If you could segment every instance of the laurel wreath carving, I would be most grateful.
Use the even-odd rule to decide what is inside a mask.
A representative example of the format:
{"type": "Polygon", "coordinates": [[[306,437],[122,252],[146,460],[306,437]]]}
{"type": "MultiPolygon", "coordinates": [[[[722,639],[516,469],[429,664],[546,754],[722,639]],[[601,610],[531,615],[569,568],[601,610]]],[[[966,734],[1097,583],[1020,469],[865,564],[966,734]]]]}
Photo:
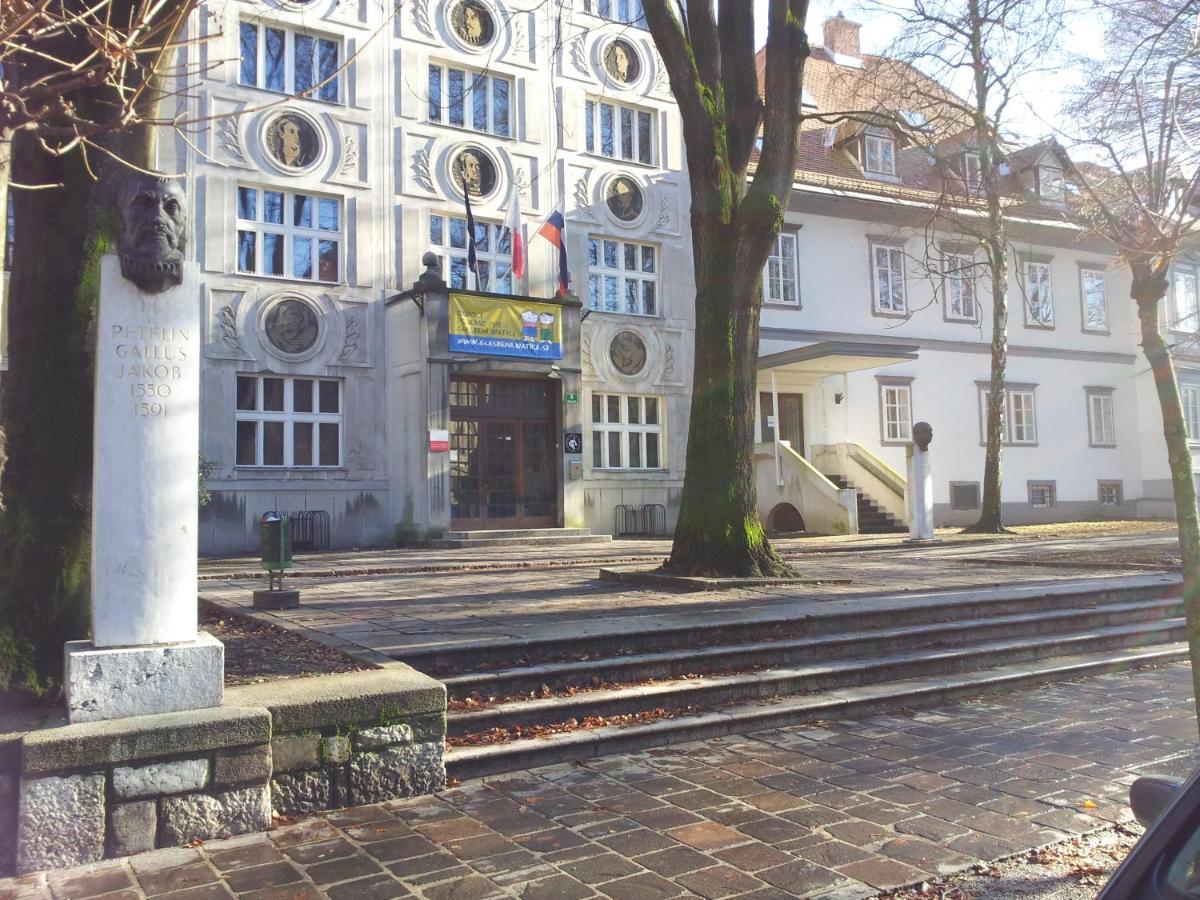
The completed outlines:
{"type": "Polygon", "coordinates": [[[664,230],[669,227],[671,220],[670,208],[666,198],[661,198],[659,215],[655,226],[656,230],[664,230]]]}
{"type": "Polygon", "coordinates": [[[344,145],[343,162],[340,171],[341,175],[353,175],[358,164],[359,156],[359,151],[357,139],[351,135],[345,135],[344,140],[344,145]]]}
{"type": "Polygon", "coordinates": [[[245,156],[241,146],[240,138],[238,132],[238,125],[236,119],[231,116],[220,120],[218,127],[218,135],[222,145],[228,154],[241,162],[246,162],[245,156]]]}
{"type": "Polygon", "coordinates": [[[434,186],[430,168],[430,156],[428,148],[419,148],[414,155],[412,161],[412,169],[414,176],[421,187],[430,192],[434,192],[434,186]]]}
{"type": "Polygon", "coordinates": [[[587,208],[590,204],[588,193],[588,185],[590,173],[584,173],[576,182],[574,190],[574,197],[577,208],[587,208]]]}
{"type": "Polygon", "coordinates": [[[222,339],[231,349],[240,353],[245,352],[240,340],[237,327],[236,313],[231,305],[225,305],[220,312],[220,324],[222,339]]]}
{"type": "Polygon", "coordinates": [[[570,53],[571,60],[577,70],[583,75],[588,75],[590,70],[587,62],[585,48],[585,39],[582,34],[571,42],[570,53]]]}
{"type": "Polygon", "coordinates": [[[674,363],[674,351],[672,345],[668,344],[665,348],[665,357],[662,376],[663,381],[668,380],[673,377],[674,363]]]}
{"type": "Polygon", "coordinates": [[[585,376],[593,378],[598,377],[592,359],[592,349],[590,337],[584,337],[581,342],[581,367],[585,376]]]}
{"type": "Polygon", "coordinates": [[[339,359],[345,360],[354,356],[357,352],[359,341],[359,319],[355,316],[351,316],[347,318],[343,347],[339,355],[339,359]]]}
{"type": "Polygon", "coordinates": [[[414,22],[418,29],[428,37],[432,38],[435,36],[429,15],[428,0],[416,0],[413,4],[413,16],[414,22]]]}

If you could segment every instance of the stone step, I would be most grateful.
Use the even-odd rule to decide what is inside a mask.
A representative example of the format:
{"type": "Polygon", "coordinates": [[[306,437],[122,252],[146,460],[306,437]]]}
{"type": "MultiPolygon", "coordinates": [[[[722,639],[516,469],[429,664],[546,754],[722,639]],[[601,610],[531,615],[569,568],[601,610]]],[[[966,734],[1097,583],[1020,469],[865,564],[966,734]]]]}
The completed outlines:
{"type": "Polygon", "coordinates": [[[592,531],[587,528],[555,528],[517,529],[475,530],[459,531],[448,531],[443,534],[443,539],[460,540],[470,540],[496,538],[534,538],[552,536],[592,536],[592,531]]]}
{"type": "Polygon", "coordinates": [[[589,622],[587,628],[568,629],[540,637],[483,642],[466,641],[455,646],[403,651],[396,658],[436,677],[457,676],[487,668],[502,669],[554,661],[575,661],[585,654],[595,659],[672,651],[694,652],[698,648],[804,638],[826,635],[982,619],[990,617],[1154,600],[1179,595],[1180,578],[1168,575],[1140,575],[1093,579],[1082,582],[943,591],[920,594],[873,594],[823,602],[815,613],[811,603],[777,604],[714,610],[708,605],[677,605],[670,614],[658,616],[628,616],[589,622]],[[692,609],[704,615],[690,616],[692,609]]]}
{"type": "Polygon", "coordinates": [[[1099,628],[1067,635],[996,641],[952,649],[937,648],[890,654],[879,659],[871,655],[791,668],[775,668],[723,676],[710,676],[616,689],[584,691],[572,696],[513,702],[474,712],[452,712],[448,717],[448,734],[454,736],[513,726],[547,725],[588,716],[611,716],[659,709],[676,710],[688,707],[717,708],[725,705],[904,679],[925,675],[981,670],[1015,662],[1169,643],[1181,640],[1187,635],[1183,617],[1166,621],[1099,628]]]}
{"type": "Polygon", "coordinates": [[[828,691],[766,703],[761,701],[730,706],[700,714],[627,727],[611,726],[486,746],[451,748],[444,757],[448,776],[459,780],[533,767],[732,734],[741,734],[821,719],[942,705],[952,700],[1036,685],[1041,683],[1149,665],[1159,665],[1188,658],[1187,644],[1177,642],[1154,647],[1104,651],[996,666],[988,669],[947,675],[936,674],[828,691]]]}
{"type": "Polygon", "coordinates": [[[422,542],[420,546],[432,549],[459,549],[477,547],[537,547],[586,545],[610,543],[613,538],[609,535],[584,534],[580,535],[567,535],[550,533],[536,536],[510,537],[478,537],[466,539],[441,538],[422,542]]]}
{"type": "Polygon", "coordinates": [[[685,656],[673,650],[597,659],[589,647],[586,659],[463,674],[442,678],[451,699],[462,699],[474,692],[486,696],[516,695],[536,691],[546,685],[556,690],[589,687],[597,677],[608,683],[680,678],[692,674],[706,674],[886,654],[932,647],[955,647],[983,641],[1066,633],[1143,622],[1162,622],[1182,614],[1182,602],[1178,597],[999,616],[962,621],[845,632],[827,635],[692,648],[685,656]]]}

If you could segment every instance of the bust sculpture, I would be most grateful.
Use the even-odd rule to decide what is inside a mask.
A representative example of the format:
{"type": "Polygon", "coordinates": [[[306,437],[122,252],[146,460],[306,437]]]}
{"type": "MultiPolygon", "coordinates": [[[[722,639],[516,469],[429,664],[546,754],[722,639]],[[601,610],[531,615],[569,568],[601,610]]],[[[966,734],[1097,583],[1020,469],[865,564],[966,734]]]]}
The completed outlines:
{"type": "Polygon", "coordinates": [[[182,282],[182,265],[186,243],[186,205],[183,187],[176,180],[140,172],[130,177],[123,186],[118,202],[119,225],[118,252],[123,276],[145,292],[157,293],[182,282]]]}
{"type": "Polygon", "coordinates": [[[912,433],[912,439],[914,444],[922,451],[927,451],[933,435],[933,431],[931,426],[928,422],[920,421],[913,426],[912,433]]]}
{"type": "Polygon", "coordinates": [[[907,451],[907,473],[908,477],[906,489],[910,531],[910,541],[930,541],[935,538],[934,517],[933,486],[929,448],[934,432],[929,422],[919,421],[912,427],[912,442],[907,451]]]}

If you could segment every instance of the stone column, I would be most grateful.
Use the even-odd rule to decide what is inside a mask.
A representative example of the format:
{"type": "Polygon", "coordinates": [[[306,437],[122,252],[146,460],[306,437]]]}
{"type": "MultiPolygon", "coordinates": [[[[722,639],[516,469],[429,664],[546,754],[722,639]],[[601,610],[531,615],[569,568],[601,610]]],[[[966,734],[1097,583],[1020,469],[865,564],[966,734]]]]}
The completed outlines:
{"type": "Polygon", "coordinates": [[[197,630],[198,491],[200,348],[200,301],[195,263],[182,263],[182,282],[151,294],[123,277],[118,256],[103,257],[97,329],[92,516],[92,640],[67,643],[65,677],[69,719],[73,722],[218,706],[223,697],[223,644],[197,630]]]}
{"type": "Polygon", "coordinates": [[[932,428],[926,422],[919,422],[913,428],[913,441],[907,448],[907,500],[910,529],[909,541],[930,541],[935,540],[933,508],[933,487],[929,446],[932,436],[932,428]]]}

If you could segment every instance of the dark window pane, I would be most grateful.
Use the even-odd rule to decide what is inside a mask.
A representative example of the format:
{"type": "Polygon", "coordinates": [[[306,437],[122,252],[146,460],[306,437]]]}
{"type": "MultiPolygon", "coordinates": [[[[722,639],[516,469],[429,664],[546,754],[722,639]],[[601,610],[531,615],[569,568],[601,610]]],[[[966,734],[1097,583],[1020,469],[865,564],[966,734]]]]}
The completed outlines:
{"type": "Polygon", "coordinates": [[[655,288],[655,283],[647,281],[642,283],[643,293],[643,308],[642,312],[647,315],[657,315],[655,288]]]}
{"type": "Polygon", "coordinates": [[[282,235],[268,233],[263,235],[264,245],[264,265],[263,274],[279,276],[284,275],[284,239],[282,235]]]}
{"type": "Polygon", "coordinates": [[[640,403],[640,398],[636,397],[627,398],[628,424],[641,424],[640,403]]]}
{"type": "Polygon", "coordinates": [[[621,420],[621,413],[620,409],[621,405],[619,396],[613,395],[607,396],[607,421],[610,423],[619,423],[621,420]]]}
{"type": "Polygon", "coordinates": [[[270,224],[277,224],[282,225],[284,221],[284,210],[283,193],[275,191],[263,191],[263,221],[270,224]]]}
{"type": "Polygon", "coordinates": [[[323,281],[334,282],[339,280],[338,243],[335,241],[319,240],[319,279],[323,281]]]}
{"type": "Polygon", "coordinates": [[[616,468],[622,467],[621,456],[621,432],[615,431],[607,432],[608,448],[608,463],[609,467],[616,468]]]}
{"type": "Polygon", "coordinates": [[[256,220],[257,198],[257,191],[252,188],[239,187],[238,192],[238,218],[249,221],[256,220]]]}
{"type": "Polygon", "coordinates": [[[258,78],[258,27],[252,24],[244,22],[240,24],[240,65],[239,80],[241,84],[246,85],[257,86],[258,78]]]}
{"type": "Polygon", "coordinates": [[[458,249],[467,249],[467,231],[465,219],[453,218],[450,221],[450,247],[458,249]]]}
{"type": "Polygon", "coordinates": [[[450,69],[448,73],[448,91],[447,104],[449,108],[449,124],[462,127],[465,121],[464,104],[464,94],[465,90],[464,79],[464,73],[460,70],[450,69]]]}
{"type": "Polygon", "coordinates": [[[283,422],[263,422],[263,465],[270,466],[280,466],[284,465],[283,442],[283,422]]]}
{"type": "Polygon", "coordinates": [[[621,134],[621,155],[623,159],[634,159],[633,144],[633,111],[627,108],[620,108],[621,134]]]}
{"type": "Polygon", "coordinates": [[[652,163],[653,159],[651,133],[651,115],[644,112],[638,112],[638,159],[644,163],[652,163]]]}
{"type": "Polygon", "coordinates": [[[661,468],[659,448],[659,435],[655,433],[646,433],[646,467],[651,468],[661,468]]]}
{"type": "Polygon", "coordinates": [[[269,377],[263,379],[263,409],[267,411],[284,411],[284,379],[269,377]]]}
{"type": "Polygon", "coordinates": [[[430,121],[441,121],[442,115],[442,92],[441,88],[442,70],[440,66],[432,65],[429,68],[428,91],[428,113],[430,121]]]}
{"type": "Polygon", "coordinates": [[[623,246],[623,269],[631,271],[637,271],[637,245],[626,243],[623,246]]]}
{"type": "Polygon", "coordinates": [[[648,424],[659,424],[658,405],[658,398],[648,397],[645,400],[645,410],[646,416],[644,421],[648,424]]]}
{"type": "Polygon", "coordinates": [[[292,256],[293,277],[308,280],[313,278],[312,239],[308,238],[293,237],[292,256]]]}
{"type": "Polygon", "coordinates": [[[472,127],[478,131],[488,131],[488,78],[484,76],[472,76],[471,89],[472,113],[472,127]]]}
{"type": "Polygon", "coordinates": [[[335,381],[321,381],[319,384],[319,411],[322,413],[339,413],[339,384],[335,381]]]}
{"type": "Polygon", "coordinates": [[[450,287],[458,289],[466,289],[467,273],[466,260],[461,257],[452,257],[450,264],[450,287]]]}
{"type": "Polygon", "coordinates": [[[653,247],[648,247],[644,246],[641,248],[642,272],[653,273],[655,270],[655,252],[653,247]]]}
{"type": "Polygon", "coordinates": [[[237,376],[237,394],[236,409],[241,410],[257,410],[257,378],[245,376],[237,376]]]}
{"type": "Polygon", "coordinates": [[[493,290],[490,286],[491,282],[491,268],[489,262],[482,260],[477,261],[478,290],[493,290]]]}
{"type": "Polygon", "coordinates": [[[238,421],[236,427],[236,464],[248,466],[256,465],[257,422],[249,421],[238,421]]]}
{"type": "Polygon", "coordinates": [[[238,230],[238,271],[250,273],[256,272],[256,234],[251,231],[238,230]]]}
{"type": "Polygon", "coordinates": [[[603,421],[602,414],[603,411],[601,395],[597,394],[593,394],[591,399],[592,403],[592,421],[598,423],[603,421]]]}
{"type": "Polygon", "coordinates": [[[509,91],[509,83],[503,79],[497,78],[492,81],[493,89],[493,112],[494,131],[497,135],[510,136],[509,91]]]}
{"type": "Polygon", "coordinates": [[[299,94],[304,94],[313,88],[315,71],[314,60],[314,37],[298,34],[294,38],[294,93],[299,94]]]}
{"type": "Polygon", "coordinates": [[[281,29],[266,28],[265,33],[265,87],[272,90],[279,91],[285,91],[285,67],[284,63],[285,51],[285,34],[281,29]]]}
{"type": "Polygon", "coordinates": [[[639,312],[639,299],[638,294],[639,282],[635,279],[627,279],[625,282],[625,300],[626,312],[636,314],[639,312]]]}
{"type": "Polygon", "coordinates": [[[297,412],[313,412],[313,381],[308,379],[296,379],[293,383],[293,410],[297,412]]]}
{"type": "Polygon", "coordinates": [[[335,231],[339,229],[340,214],[338,200],[330,198],[321,198],[318,202],[318,218],[317,227],[322,230],[335,231]]]}
{"type": "Polygon", "coordinates": [[[628,466],[631,468],[642,468],[641,453],[641,433],[634,432],[628,435],[628,466]]]}
{"type": "Polygon", "coordinates": [[[312,215],[313,199],[310,195],[293,195],[293,224],[299,227],[312,228],[312,215]]]}
{"type": "Polygon", "coordinates": [[[618,243],[614,241],[606,240],[603,243],[603,265],[607,268],[617,268],[617,253],[618,243]]]}
{"type": "Polygon", "coordinates": [[[604,432],[600,431],[593,431],[592,438],[593,461],[592,462],[594,468],[603,468],[603,460],[602,456],[604,443],[604,432]]]}
{"type": "Polygon", "coordinates": [[[339,84],[340,76],[336,74],[339,67],[339,44],[335,41],[323,39],[318,42],[319,64],[318,76],[321,83],[318,93],[321,100],[336,103],[339,99],[339,84]]]}
{"type": "Polygon", "coordinates": [[[313,422],[293,423],[293,464],[297,466],[311,466],[313,462],[313,422]]]}
{"type": "Polygon", "coordinates": [[[595,102],[590,100],[585,102],[585,150],[590,153],[595,151],[595,102]]]}
{"type": "Polygon", "coordinates": [[[614,107],[609,104],[600,104],[600,113],[601,154],[608,156],[615,156],[614,116],[614,107]]]}
{"type": "Polygon", "coordinates": [[[490,234],[490,228],[485,224],[481,224],[477,222],[475,226],[475,238],[477,251],[490,251],[491,247],[490,234]]]}
{"type": "Polygon", "coordinates": [[[340,464],[339,451],[339,426],[335,423],[319,423],[319,464],[323,466],[336,466],[340,464]]]}

